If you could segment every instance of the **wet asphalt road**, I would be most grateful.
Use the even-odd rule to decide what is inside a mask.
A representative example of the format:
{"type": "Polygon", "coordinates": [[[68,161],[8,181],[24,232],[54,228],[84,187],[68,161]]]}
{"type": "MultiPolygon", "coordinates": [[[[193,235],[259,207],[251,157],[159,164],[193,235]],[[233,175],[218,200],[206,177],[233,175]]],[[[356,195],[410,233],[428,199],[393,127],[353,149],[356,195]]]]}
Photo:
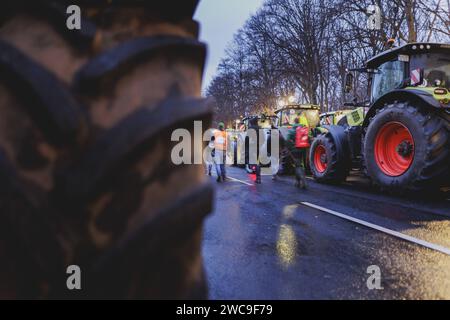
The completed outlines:
{"type": "Polygon", "coordinates": [[[352,177],[349,182],[341,186],[320,185],[310,180],[308,190],[302,191],[295,188],[292,177],[283,177],[273,183],[270,176],[263,176],[263,185],[255,185],[253,176],[238,168],[228,168],[229,177],[240,179],[216,185],[216,209],[206,222],[204,236],[203,251],[211,299],[450,299],[450,255],[417,244],[305,205],[305,202],[397,232],[450,250],[450,206],[449,195],[432,201],[386,196],[372,189],[364,179],[352,177]],[[371,274],[367,273],[367,268],[373,264],[380,268],[382,289],[368,289],[367,280],[371,274]]]}

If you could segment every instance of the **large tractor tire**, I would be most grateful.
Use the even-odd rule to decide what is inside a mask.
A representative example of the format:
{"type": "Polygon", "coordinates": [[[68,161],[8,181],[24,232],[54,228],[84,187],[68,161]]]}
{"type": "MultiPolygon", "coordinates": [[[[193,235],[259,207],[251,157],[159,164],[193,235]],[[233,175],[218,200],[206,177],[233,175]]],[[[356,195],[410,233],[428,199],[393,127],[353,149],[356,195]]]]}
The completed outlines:
{"type": "Polygon", "coordinates": [[[350,167],[349,168],[350,162],[346,163],[339,157],[336,144],[331,135],[332,134],[327,133],[319,135],[315,138],[311,146],[309,156],[309,160],[311,172],[315,180],[322,183],[331,183],[336,184],[345,181],[349,173],[350,167]]]}
{"type": "MultiPolygon", "coordinates": [[[[73,1],[7,1],[2,2],[0,20],[0,298],[112,298],[116,299],[145,298],[200,299],[207,297],[201,250],[203,220],[212,208],[212,188],[205,178],[201,165],[174,165],[170,154],[176,143],[171,141],[171,133],[177,128],[184,128],[194,132],[193,121],[201,120],[205,129],[210,127],[211,109],[200,97],[202,75],[205,57],[205,46],[197,40],[198,26],[192,16],[198,1],[114,1],[83,1],[81,30],[68,30],[66,26],[66,8],[73,1]],[[77,270],[81,270],[81,290],[66,285],[68,281],[77,286],[77,270]]],[[[193,154],[202,155],[201,145],[194,143],[193,154]]]]}
{"type": "Polygon", "coordinates": [[[444,184],[449,175],[450,159],[450,136],[449,132],[450,124],[443,113],[424,106],[416,106],[406,102],[398,102],[389,104],[380,109],[371,120],[365,135],[363,148],[366,173],[374,183],[383,189],[396,193],[411,191],[433,192],[444,184]]]}

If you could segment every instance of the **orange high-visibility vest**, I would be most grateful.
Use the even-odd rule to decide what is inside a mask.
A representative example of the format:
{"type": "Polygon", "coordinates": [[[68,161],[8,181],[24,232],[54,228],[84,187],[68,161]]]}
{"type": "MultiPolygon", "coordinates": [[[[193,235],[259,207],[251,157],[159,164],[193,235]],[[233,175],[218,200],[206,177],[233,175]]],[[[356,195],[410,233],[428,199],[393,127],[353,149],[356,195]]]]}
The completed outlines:
{"type": "Polygon", "coordinates": [[[215,130],[214,135],[215,139],[214,143],[215,147],[216,150],[220,150],[225,151],[227,146],[227,138],[226,131],[215,130]]]}

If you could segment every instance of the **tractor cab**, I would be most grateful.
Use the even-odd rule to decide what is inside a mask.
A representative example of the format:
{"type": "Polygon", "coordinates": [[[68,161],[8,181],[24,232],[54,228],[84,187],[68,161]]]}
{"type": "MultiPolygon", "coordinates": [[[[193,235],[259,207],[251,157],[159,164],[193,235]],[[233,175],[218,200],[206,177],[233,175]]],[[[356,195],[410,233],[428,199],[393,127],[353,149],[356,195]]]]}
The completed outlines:
{"type": "Polygon", "coordinates": [[[278,120],[278,116],[262,114],[260,115],[255,115],[247,116],[241,119],[239,123],[236,124],[238,128],[233,135],[233,138],[230,145],[232,146],[233,156],[233,163],[238,166],[244,166],[249,173],[253,173],[254,169],[248,165],[248,152],[246,142],[247,133],[250,127],[250,123],[253,119],[257,118],[258,122],[258,127],[263,130],[267,134],[264,136],[267,136],[272,128],[277,126],[278,120]]]}
{"type": "Polygon", "coordinates": [[[259,128],[264,129],[270,129],[273,127],[271,126],[276,126],[278,122],[278,120],[277,116],[271,116],[263,114],[261,115],[249,116],[242,119],[243,128],[242,126],[243,131],[247,131],[249,127],[249,123],[251,119],[258,118],[258,124],[259,128]]]}
{"type": "MultiPolygon", "coordinates": [[[[421,95],[427,99],[433,99],[440,103],[442,108],[450,108],[450,44],[420,43],[411,43],[385,51],[366,62],[366,67],[361,69],[354,69],[350,71],[357,71],[369,73],[369,84],[368,88],[371,106],[384,96],[395,90],[411,90],[417,94],[421,95]]],[[[353,75],[348,73],[346,81],[346,93],[351,92],[353,85],[353,75]]]]}
{"type": "Polygon", "coordinates": [[[286,138],[289,131],[295,123],[295,119],[304,116],[307,120],[309,129],[315,129],[319,124],[320,118],[319,120],[320,107],[316,105],[306,104],[297,104],[295,105],[289,105],[275,111],[278,119],[278,124],[277,126],[280,131],[281,135],[286,138]]]}
{"type": "Polygon", "coordinates": [[[316,105],[306,104],[299,104],[295,105],[289,105],[282,108],[274,112],[277,116],[278,120],[278,128],[287,127],[293,127],[295,119],[303,115],[307,118],[310,127],[315,128],[319,123],[319,117],[320,107],[316,105]]]}
{"type": "Polygon", "coordinates": [[[448,92],[450,89],[450,45],[422,44],[410,44],[397,49],[392,52],[374,58],[367,62],[367,67],[375,69],[371,79],[371,101],[372,103],[390,91],[396,89],[414,89],[427,93],[435,99],[448,105],[450,97],[448,92]]]}

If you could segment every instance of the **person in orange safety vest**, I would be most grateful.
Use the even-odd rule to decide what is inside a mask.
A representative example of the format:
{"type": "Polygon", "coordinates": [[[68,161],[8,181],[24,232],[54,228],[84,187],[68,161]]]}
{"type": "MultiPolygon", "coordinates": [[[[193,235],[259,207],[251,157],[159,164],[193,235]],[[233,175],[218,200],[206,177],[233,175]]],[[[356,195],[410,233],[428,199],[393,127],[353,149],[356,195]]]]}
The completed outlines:
{"type": "Polygon", "coordinates": [[[214,130],[214,141],[215,153],[214,160],[216,169],[217,177],[217,182],[226,181],[226,174],[225,163],[226,159],[227,141],[227,134],[225,130],[225,125],[222,121],[218,125],[218,130],[214,130]]]}

